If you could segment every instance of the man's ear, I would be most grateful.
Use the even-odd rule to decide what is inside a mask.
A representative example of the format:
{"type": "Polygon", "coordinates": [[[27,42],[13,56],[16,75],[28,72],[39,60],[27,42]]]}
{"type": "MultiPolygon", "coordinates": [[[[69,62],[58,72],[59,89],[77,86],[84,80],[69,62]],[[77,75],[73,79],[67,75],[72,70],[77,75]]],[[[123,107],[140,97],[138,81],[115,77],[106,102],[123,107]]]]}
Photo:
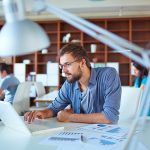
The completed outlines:
{"type": "Polygon", "coordinates": [[[81,61],[81,67],[84,67],[86,65],[86,61],[87,60],[83,59],[81,61]]]}

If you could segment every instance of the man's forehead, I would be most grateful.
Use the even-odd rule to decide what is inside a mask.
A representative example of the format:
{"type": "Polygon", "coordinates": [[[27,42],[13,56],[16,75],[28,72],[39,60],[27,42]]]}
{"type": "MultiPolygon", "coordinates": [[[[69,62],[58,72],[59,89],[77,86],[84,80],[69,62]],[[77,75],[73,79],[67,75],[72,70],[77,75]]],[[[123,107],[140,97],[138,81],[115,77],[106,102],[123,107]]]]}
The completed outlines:
{"type": "Polygon", "coordinates": [[[60,57],[60,63],[64,63],[69,62],[74,60],[74,57],[70,54],[64,54],[64,55],[60,57]]]}

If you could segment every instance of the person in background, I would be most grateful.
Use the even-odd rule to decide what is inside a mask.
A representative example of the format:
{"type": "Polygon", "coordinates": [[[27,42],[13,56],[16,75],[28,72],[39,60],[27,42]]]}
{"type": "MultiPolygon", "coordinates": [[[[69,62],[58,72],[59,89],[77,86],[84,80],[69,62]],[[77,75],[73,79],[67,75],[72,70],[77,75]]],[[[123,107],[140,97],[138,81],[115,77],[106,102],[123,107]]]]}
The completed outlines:
{"type": "Polygon", "coordinates": [[[4,95],[4,101],[6,101],[12,104],[13,104],[14,94],[15,96],[16,90],[20,82],[19,81],[19,80],[10,73],[10,66],[5,63],[0,63],[0,79],[1,77],[0,84],[0,96],[3,97],[4,95]]]}
{"type": "MultiPolygon", "coordinates": [[[[147,81],[148,71],[148,69],[135,62],[133,62],[133,69],[135,77],[136,77],[134,83],[134,87],[144,89],[145,85],[147,81]]],[[[150,116],[150,110],[149,108],[148,116],[150,116]]]]}
{"type": "Polygon", "coordinates": [[[115,69],[110,67],[100,68],[91,68],[90,62],[85,49],[81,45],[74,43],[69,43],[62,48],[60,52],[60,67],[66,76],[66,80],[63,85],[59,91],[58,95],[54,101],[49,105],[47,109],[43,110],[39,110],[28,112],[24,115],[24,119],[30,124],[36,118],[42,119],[57,116],[58,121],[67,122],[93,123],[102,123],[106,124],[117,123],[119,118],[119,113],[121,94],[121,86],[120,79],[115,69]],[[71,103],[71,110],[68,111],[64,109],[71,103]]]}
{"type": "Polygon", "coordinates": [[[148,70],[144,67],[135,62],[133,62],[133,66],[134,76],[136,77],[134,83],[134,87],[138,88],[142,88],[143,89],[145,85],[147,80],[148,70]]]}

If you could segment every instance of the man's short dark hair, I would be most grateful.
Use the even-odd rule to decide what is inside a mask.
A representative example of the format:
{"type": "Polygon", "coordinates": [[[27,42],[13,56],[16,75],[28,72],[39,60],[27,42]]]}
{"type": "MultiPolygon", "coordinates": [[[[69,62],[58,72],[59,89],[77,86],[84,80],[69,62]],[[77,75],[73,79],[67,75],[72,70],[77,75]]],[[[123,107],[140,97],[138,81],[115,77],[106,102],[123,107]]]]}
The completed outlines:
{"type": "Polygon", "coordinates": [[[10,69],[9,65],[8,65],[5,63],[0,63],[0,72],[6,71],[8,75],[9,73],[10,75],[10,69]]]}
{"type": "Polygon", "coordinates": [[[89,58],[88,58],[86,50],[79,44],[75,43],[70,43],[66,45],[61,48],[60,53],[60,57],[64,55],[65,54],[70,54],[75,58],[79,60],[84,59],[85,59],[87,67],[90,68],[91,67],[89,58]]]}

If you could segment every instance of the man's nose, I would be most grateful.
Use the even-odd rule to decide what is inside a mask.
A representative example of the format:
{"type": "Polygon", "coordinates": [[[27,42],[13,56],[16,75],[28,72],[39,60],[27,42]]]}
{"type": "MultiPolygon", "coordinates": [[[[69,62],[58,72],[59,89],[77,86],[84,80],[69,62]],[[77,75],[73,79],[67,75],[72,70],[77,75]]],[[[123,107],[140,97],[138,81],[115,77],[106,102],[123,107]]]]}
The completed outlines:
{"type": "Polygon", "coordinates": [[[65,66],[62,67],[62,72],[66,73],[67,71],[67,67],[65,66]]]}
{"type": "Polygon", "coordinates": [[[66,72],[67,74],[67,70],[64,66],[62,69],[62,73],[65,77],[66,72]]]}

